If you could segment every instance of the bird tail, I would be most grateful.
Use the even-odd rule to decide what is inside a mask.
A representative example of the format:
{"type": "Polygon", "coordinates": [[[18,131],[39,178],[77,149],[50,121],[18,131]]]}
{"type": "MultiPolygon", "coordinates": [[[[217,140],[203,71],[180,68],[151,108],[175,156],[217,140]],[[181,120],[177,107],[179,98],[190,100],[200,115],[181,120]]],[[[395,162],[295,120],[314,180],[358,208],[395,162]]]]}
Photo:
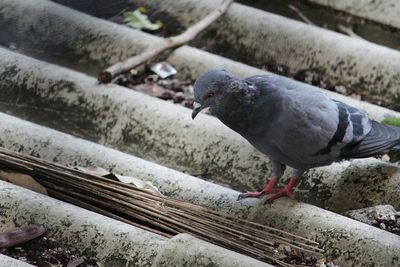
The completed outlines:
{"type": "Polygon", "coordinates": [[[369,133],[360,141],[342,149],[341,154],[342,158],[361,158],[373,156],[377,154],[385,152],[393,148],[396,149],[400,149],[400,127],[390,126],[381,124],[375,121],[371,121],[371,129],[369,133]]]}
{"type": "Polygon", "coordinates": [[[400,150],[400,144],[398,145],[397,145],[393,147],[392,146],[392,150],[400,150]]]}

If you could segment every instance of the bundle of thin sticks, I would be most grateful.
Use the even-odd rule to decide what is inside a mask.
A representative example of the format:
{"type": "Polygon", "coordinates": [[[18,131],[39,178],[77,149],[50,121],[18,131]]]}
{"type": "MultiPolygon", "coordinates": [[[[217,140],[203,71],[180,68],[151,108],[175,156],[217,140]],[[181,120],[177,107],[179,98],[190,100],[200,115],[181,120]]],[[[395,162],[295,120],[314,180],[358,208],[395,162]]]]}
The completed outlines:
{"type": "Polygon", "coordinates": [[[29,175],[46,188],[50,196],[96,212],[166,237],[171,237],[180,233],[188,233],[199,238],[225,248],[280,266],[295,266],[278,253],[279,246],[290,247],[290,251],[298,255],[307,255],[311,258],[322,257],[323,250],[319,248],[317,242],[277,229],[238,218],[184,201],[152,194],[145,190],[137,188],[132,185],[87,173],[76,169],[18,153],[0,147],[0,169],[10,171],[22,173],[29,175]]]}

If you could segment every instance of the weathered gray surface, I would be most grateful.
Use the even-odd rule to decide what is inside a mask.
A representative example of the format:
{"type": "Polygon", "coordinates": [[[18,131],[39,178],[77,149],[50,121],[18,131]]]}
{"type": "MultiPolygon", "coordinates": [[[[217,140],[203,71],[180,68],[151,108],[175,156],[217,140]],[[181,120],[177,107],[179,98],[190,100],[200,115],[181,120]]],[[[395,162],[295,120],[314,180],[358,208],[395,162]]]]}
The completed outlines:
{"type": "MultiPolygon", "coordinates": [[[[206,33],[197,38],[194,44],[198,47],[205,47],[212,51],[255,66],[268,65],[274,65],[281,66],[289,76],[303,76],[307,74],[313,75],[334,86],[345,86],[349,92],[361,93],[370,101],[400,110],[400,96],[399,92],[400,84],[400,53],[394,50],[320,28],[239,4],[233,4],[225,16],[209,27],[206,33]]],[[[203,1],[189,0],[178,1],[170,0],[156,0],[151,2],[139,0],[134,0],[135,3],[150,6],[176,16],[183,25],[187,27],[218,6],[219,1],[207,0],[203,1]]]]}
{"type": "Polygon", "coordinates": [[[400,29],[400,2],[396,0],[302,0],[308,2],[319,4],[323,6],[329,7],[333,9],[342,11],[353,15],[359,17],[396,28],[400,29]]]}
{"type": "MultiPolygon", "coordinates": [[[[386,3],[392,3],[395,1],[376,0],[378,1],[352,1],[308,0],[271,0],[267,1],[259,0],[237,0],[237,2],[292,19],[304,22],[299,13],[294,11],[291,7],[295,7],[310,21],[319,27],[333,31],[342,32],[341,26],[347,27],[347,29],[352,30],[358,36],[368,41],[398,50],[400,49],[400,42],[399,29],[385,23],[394,17],[390,18],[391,14],[398,16],[395,11],[386,12],[387,7],[386,3]],[[339,9],[348,4],[352,5],[348,12],[344,9],[339,9]],[[375,10],[368,10],[370,6],[374,6],[375,10]],[[375,3],[379,3],[379,9],[375,3]],[[324,3],[329,4],[329,6],[322,4],[324,3]],[[364,2],[369,2],[368,6],[364,2]]],[[[69,4],[70,0],[60,0],[69,4]]],[[[397,4],[392,8],[396,9],[397,4]]]]}
{"type": "Polygon", "coordinates": [[[236,266],[257,267],[259,266],[272,267],[272,265],[262,263],[246,256],[239,254],[205,242],[186,234],[180,234],[170,239],[169,241],[158,254],[152,266],[166,267],[175,266],[208,266],[229,267],[236,266]]]}
{"type": "MultiPolygon", "coordinates": [[[[58,240],[62,240],[64,246],[92,255],[104,266],[116,267],[141,266],[211,266],[209,265],[227,267],[231,266],[272,267],[270,265],[211,244],[193,237],[187,234],[176,235],[172,240],[86,210],[33,192],[29,190],[0,181],[0,203],[2,210],[0,230],[31,223],[37,223],[45,225],[48,229],[48,235],[58,240]],[[185,259],[189,265],[183,265],[185,259]],[[170,251],[175,248],[173,252],[170,251]]],[[[3,261],[0,256],[0,267],[3,261]]]]}
{"type": "MultiPolygon", "coordinates": [[[[205,172],[209,179],[227,184],[239,190],[258,189],[262,187],[270,173],[269,161],[265,156],[258,152],[241,137],[226,127],[215,118],[201,114],[194,122],[191,118],[191,110],[114,85],[98,85],[96,80],[83,74],[38,61],[0,49],[0,109],[29,120],[130,153],[148,160],[180,170],[199,175],[205,172]]],[[[337,211],[342,211],[352,208],[361,208],[372,203],[377,204],[388,203],[396,206],[400,203],[398,167],[371,159],[343,163],[324,168],[311,170],[299,189],[299,198],[308,202],[337,211]]],[[[372,115],[377,110],[377,115],[381,109],[371,109],[372,115]]]]}
{"type": "Polygon", "coordinates": [[[380,205],[361,209],[351,210],[350,210],[342,214],[348,217],[367,224],[372,225],[379,225],[379,222],[382,221],[388,222],[392,222],[396,223],[397,212],[392,205],[380,205]]]}
{"type": "Polygon", "coordinates": [[[33,265],[28,264],[24,262],[17,260],[7,256],[0,254],[0,266],[3,267],[11,267],[9,266],[16,267],[33,267],[33,265]]]}
{"type": "Polygon", "coordinates": [[[322,244],[329,259],[335,259],[336,263],[342,266],[355,263],[361,265],[372,263],[388,266],[399,264],[398,253],[400,246],[400,237],[369,226],[314,206],[285,199],[280,199],[271,205],[263,205],[262,201],[251,199],[236,201],[239,192],[151,163],[124,153],[86,141],[0,113],[0,132],[5,133],[0,136],[0,145],[7,148],[65,164],[90,165],[101,166],[107,169],[111,169],[115,172],[138,177],[152,182],[166,195],[175,197],[223,211],[238,217],[248,219],[263,224],[272,226],[316,240],[322,244]]]}
{"type": "Polygon", "coordinates": [[[54,3],[50,1],[38,0],[33,1],[17,0],[1,0],[0,5],[0,40],[3,45],[15,47],[19,52],[44,59],[50,62],[54,61],[60,64],[88,73],[95,74],[108,65],[135,54],[139,53],[160,39],[149,34],[146,38],[141,38],[144,33],[103,20],[95,18],[54,3]],[[139,38],[132,43],[132,32],[139,38]]]}

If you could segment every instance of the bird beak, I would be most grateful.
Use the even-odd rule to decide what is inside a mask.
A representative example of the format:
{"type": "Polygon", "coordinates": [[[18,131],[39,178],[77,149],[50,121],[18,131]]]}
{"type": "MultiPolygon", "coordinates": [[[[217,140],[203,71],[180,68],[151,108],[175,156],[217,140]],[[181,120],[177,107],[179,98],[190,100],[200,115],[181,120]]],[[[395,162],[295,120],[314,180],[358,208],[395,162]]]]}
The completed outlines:
{"type": "Polygon", "coordinates": [[[195,101],[193,105],[194,107],[192,114],[192,119],[194,119],[201,110],[205,108],[205,106],[200,106],[202,105],[196,102],[195,101]]]}

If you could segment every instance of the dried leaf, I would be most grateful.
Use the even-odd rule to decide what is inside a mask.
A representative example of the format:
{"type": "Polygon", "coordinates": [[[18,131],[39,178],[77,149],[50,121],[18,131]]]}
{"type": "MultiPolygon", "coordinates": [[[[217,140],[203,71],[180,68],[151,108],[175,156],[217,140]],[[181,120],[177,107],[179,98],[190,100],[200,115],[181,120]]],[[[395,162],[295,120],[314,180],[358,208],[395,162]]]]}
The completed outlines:
{"type": "Polygon", "coordinates": [[[162,98],[168,92],[172,93],[168,90],[156,84],[149,84],[143,83],[145,84],[139,84],[134,86],[133,89],[139,92],[141,92],[155,97],[162,98]]]}
{"type": "Polygon", "coordinates": [[[126,184],[132,184],[138,188],[146,190],[159,196],[164,196],[159,192],[157,187],[155,187],[152,183],[148,181],[144,181],[134,177],[116,174],[114,174],[100,167],[93,166],[87,167],[83,167],[77,166],[79,167],[74,167],[77,169],[85,173],[86,173],[102,177],[105,177],[114,179],[126,184]]]}
{"type": "Polygon", "coordinates": [[[0,234],[0,248],[7,248],[15,246],[20,245],[40,236],[45,233],[47,229],[46,229],[44,225],[37,224],[33,224],[25,227],[15,228],[4,232],[0,234]]]}
{"type": "Polygon", "coordinates": [[[163,196],[159,191],[157,187],[152,184],[152,183],[148,181],[144,181],[138,178],[132,177],[130,176],[116,175],[117,178],[120,182],[125,183],[129,183],[134,185],[138,188],[146,190],[156,195],[163,196]]]}
{"type": "Polygon", "coordinates": [[[15,172],[8,172],[0,170],[0,179],[11,183],[31,190],[41,194],[48,195],[46,188],[44,187],[40,184],[33,178],[29,175],[24,174],[15,172]]]}
{"type": "Polygon", "coordinates": [[[135,185],[137,188],[144,189],[150,192],[160,196],[163,196],[159,191],[157,187],[155,187],[152,183],[148,181],[144,181],[138,178],[133,177],[114,174],[100,167],[93,166],[87,167],[81,167],[79,166],[75,168],[86,173],[102,177],[105,177],[114,179],[124,183],[129,183],[135,185]]]}
{"type": "Polygon", "coordinates": [[[161,28],[162,24],[159,20],[154,23],[150,22],[150,21],[147,16],[141,12],[140,8],[134,11],[127,11],[123,13],[123,18],[126,25],[139,30],[144,29],[153,31],[157,30],[161,28]]]}
{"type": "Polygon", "coordinates": [[[87,167],[76,166],[75,168],[85,173],[102,177],[112,174],[110,172],[103,168],[95,166],[91,166],[87,167]]]}

